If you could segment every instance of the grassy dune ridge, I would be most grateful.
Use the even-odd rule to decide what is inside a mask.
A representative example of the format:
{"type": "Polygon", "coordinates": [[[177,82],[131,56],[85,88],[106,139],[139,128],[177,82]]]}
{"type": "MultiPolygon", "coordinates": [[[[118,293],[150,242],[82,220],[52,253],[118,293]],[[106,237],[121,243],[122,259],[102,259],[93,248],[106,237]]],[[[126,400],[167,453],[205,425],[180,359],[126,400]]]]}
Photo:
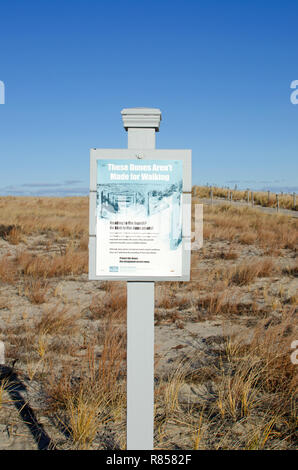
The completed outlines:
{"type": "Polygon", "coordinates": [[[232,197],[232,201],[252,202],[252,197],[254,204],[264,207],[277,208],[277,195],[278,199],[279,207],[283,209],[293,210],[298,211],[298,201],[297,194],[294,199],[293,194],[286,194],[276,193],[269,191],[242,190],[202,186],[193,186],[193,195],[202,198],[210,198],[211,189],[214,198],[219,198],[228,200],[232,197]]]}

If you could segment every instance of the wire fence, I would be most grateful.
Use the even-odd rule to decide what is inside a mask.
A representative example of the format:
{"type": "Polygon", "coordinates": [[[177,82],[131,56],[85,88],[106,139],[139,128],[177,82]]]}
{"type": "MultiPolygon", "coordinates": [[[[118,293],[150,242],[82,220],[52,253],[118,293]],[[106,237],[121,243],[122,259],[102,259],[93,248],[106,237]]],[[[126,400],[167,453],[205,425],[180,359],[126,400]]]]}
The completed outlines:
{"type": "Polygon", "coordinates": [[[296,195],[295,191],[291,194],[285,193],[276,193],[269,191],[257,191],[249,189],[243,190],[213,187],[209,186],[193,186],[192,192],[194,196],[201,198],[209,198],[212,205],[213,199],[223,199],[229,202],[237,201],[246,203],[251,206],[258,205],[264,207],[274,208],[278,211],[282,209],[297,211],[298,209],[296,201],[296,195]]]}

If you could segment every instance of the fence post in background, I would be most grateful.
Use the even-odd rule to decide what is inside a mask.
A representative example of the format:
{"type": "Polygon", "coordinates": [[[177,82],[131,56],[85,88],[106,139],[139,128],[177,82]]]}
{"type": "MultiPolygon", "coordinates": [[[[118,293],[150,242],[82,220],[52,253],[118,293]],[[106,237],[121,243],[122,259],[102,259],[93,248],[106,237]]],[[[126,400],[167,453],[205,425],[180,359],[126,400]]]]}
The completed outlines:
{"type": "Polygon", "coordinates": [[[210,190],[210,195],[211,205],[213,205],[213,189],[210,190]]]}
{"type": "Polygon", "coordinates": [[[255,192],[251,191],[251,201],[253,207],[254,205],[254,193],[255,192]]]}
{"type": "Polygon", "coordinates": [[[268,190],[268,200],[267,205],[270,206],[270,190],[268,190]]]}
{"type": "Polygon", "coordinates": [[[293,196],[293,210],[296,210],[296,195],[294,191],[293,196]]]}
{"type": "Polygon", "coordinates": [[[247,204],[249,204],[249,189],[247,189],[247,204]]]}
{"type": "Polygon", "coordinates": [[[233,191],[231,191],[230,196],[230,200],[232,203],[233,197],[233,191]]]}
{"type": "Polygon", "coordinates": [[[277,213],[279,210],[279,196],[280,195],[276,194],[276,203],[277,213]]]}

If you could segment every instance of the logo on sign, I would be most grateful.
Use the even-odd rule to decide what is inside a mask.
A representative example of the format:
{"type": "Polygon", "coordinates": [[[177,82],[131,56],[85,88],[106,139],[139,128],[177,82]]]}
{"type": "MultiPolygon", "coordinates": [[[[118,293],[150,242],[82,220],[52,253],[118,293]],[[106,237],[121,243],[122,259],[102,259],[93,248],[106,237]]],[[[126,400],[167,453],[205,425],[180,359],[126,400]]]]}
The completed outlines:
{"type": "Polygon", "coordinates": [[[110,266],[109,268],[109,272],[118,272],[118,267],[116,266],[110,266]]]}

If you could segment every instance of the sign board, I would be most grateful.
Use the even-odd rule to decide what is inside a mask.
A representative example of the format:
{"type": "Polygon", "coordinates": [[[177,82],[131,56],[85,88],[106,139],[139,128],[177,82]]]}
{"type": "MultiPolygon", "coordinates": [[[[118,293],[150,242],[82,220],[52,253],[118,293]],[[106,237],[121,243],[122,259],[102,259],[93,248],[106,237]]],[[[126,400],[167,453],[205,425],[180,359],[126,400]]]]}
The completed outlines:
{"type": "Polygon", "coordinates": [[[155,134],[159,129],[161,118],[161,110],[154,108],[125,108],[121,112],[124,127],[128,133],[128,149],[92,149],[90,161],[89,263],[89,280],[120,280],[127,281],[127,450],[154,449],[154,281],[188,281],[190,277],[191,215],[191,150],[165,150],[155,149],[155,134]]]}
{"type": "Polygon", "coordinates": [[[91,153],[90,176],[90,230],[89,253],[89,279],[112,280],[189,280],[190,264],[190,214],[191,192],[191,152],[187,150],[168,150],[92,149],[91,153]]]}

